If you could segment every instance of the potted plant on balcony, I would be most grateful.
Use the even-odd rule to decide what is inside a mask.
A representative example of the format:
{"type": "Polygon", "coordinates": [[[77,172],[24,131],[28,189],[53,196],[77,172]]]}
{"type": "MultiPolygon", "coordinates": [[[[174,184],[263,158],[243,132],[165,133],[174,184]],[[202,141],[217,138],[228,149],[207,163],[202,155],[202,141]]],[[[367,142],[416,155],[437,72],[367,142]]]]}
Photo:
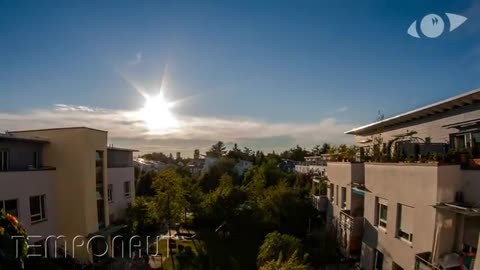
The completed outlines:
{"type": "Polygon", "coordinates": [[[27,236],[25,231],[21,225],[18,221],[13,215],[6,213],[2,210],[0,210],[0,270],[23,269],[24,261],[26,257],[28,249],[27,242],[27,236]]]}
{"type": "Polygon", "coordinates": [[[471,152],[472,153],[472,157],[470,158],[469,163],[470,167],[475,168],[480,168],[480,145],[474,145],[471,152]]]}

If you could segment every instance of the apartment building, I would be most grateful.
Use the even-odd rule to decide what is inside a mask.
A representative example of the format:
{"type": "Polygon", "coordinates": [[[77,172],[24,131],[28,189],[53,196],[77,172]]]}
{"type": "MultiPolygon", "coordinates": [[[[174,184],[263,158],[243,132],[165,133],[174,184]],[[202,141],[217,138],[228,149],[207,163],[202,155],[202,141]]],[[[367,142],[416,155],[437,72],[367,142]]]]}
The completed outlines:
{"type": "Polygon", "coordinates": [[[132,204],[135,197],[135,173],[133,159],[133,152],[138,152],[138,150],[114,147],[110,145],[107,149],[107,165],[108,177],[107,194],[109,209],[109,216],[110,222],[115,222],[125,218],[125,211],[131,203],[132,204]]]}
{"type": "Polygon", "coordinates": [[[365,194],[364,185],[364,167],[363,163],[337,162],[328,161],[327,170],[328,177],[327,184],[327,196],[329,203],[327,207],[327,224],[329,228],[336,236],[342,255],[349,259],[359,259],[361,252],[364,220],[363,216],[364,212],[364,198],[365,194]]]}
{"type": "MultiPolygon", "coordinates": [[[[57,241],[57,247],[71,255],[73,250],[71,244],[74,237],[79,236],[84,237],[86,241],[94,235],[114,232],[110,224],[110,211],[115,216],[125,204],[125,200],[131,200],[134,193],[133,168],[131,162],[131,150],[107,148],[107,132],[83,127],[15,131],[0,135],[1,166],[0,177],[0,206],[18,217],[30,236],[36,235],[29,240],[30,244],[37,243],[42,246],[37,249],[41,252],[46,244],[50,256],[56,251],[53,243],[43,241],[51,235],[58,236],[63,235],[65,242],[57,241]],[[129,197],[124,191],[122,199],[118,201],[118,205],[108,201],[110,182],[115,186],[112,191],[116,190],[115,185],[119,185],[118,190],[126,189],[127,180],[129,184],[129,197]]],[[[75,251],[75,258],[85,262],[93,262],[93,257],[84,248],[75,251]]],[[[91,249],[99,248],[101,244],[93,242],[91,249]]]]}
{"type": "Polygon", "coordinates": [[[316,156],[306,156],[305,158],[305,162],[298,162],[295,166],[295,171],[299,173],[310,174],[315,175],[321,177],[325,177],[326,175],[326,168],[327,162],[329,159],[329,155],[327,154],[322,154],[324,155],[316,156]]]}
{"type": "MultiPolygon", "coordinates": [[[[354,201],[363,202],[363,233],[361,247],[361,267],[365,269],[480,269],[480,256],[476,256],[479,241],[480,223],[480,173],[478,162],[480,151],[480,90],[476,90],[345,132],[355,136],[356,145],[360,148],[359,158],[362,163],[328,163],[327,170],[330,182],[328,194],[331,201],[333,221],[340,219],[345,207],[354,218],[354,201]],[[357,200],[360,193],[364,200],[357,200]]],[[[356,214],[362,219],[361,211],[356,214]]]]}

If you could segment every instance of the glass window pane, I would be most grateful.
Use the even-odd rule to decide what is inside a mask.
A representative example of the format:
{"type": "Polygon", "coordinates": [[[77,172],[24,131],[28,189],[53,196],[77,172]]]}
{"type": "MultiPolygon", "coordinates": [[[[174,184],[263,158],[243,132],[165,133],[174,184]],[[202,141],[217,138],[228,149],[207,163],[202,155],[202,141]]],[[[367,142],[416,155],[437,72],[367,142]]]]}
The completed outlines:
{"type": "Polygon", "coordinates": [[[384,220],[388,219],[387,218],[387,209],[388,207],[384,205],[380,205],[380,218],[384,220]]]}
{"type": "Polygon", "coordinates": [[[30,197],[30,214],[32,215],[39,214],[40,212],[40,207],[39,196],[33,196],[35,197],[30,197]]]}
{"type": "Polygon", "coordinates": [[[45,199],[45,195],[41,195],[43,196],[40,196],[41,206],[41,217],[42,219],[46,218],[46,210],[45,199]]]}
{"type": "Polygon", "coordinates": [[[5,212],[15,216],[16,217],[18,217],[18,213],[17,200],[8,200],[4,201],[5,212]]]}

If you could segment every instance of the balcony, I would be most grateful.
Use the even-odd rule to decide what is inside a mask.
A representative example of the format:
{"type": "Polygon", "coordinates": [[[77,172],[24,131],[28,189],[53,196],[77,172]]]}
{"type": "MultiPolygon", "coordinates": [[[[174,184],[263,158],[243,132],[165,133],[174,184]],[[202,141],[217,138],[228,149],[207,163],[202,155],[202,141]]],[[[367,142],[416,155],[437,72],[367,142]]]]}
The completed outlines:
{"type": "Polygon", "coordinates": [[[295,166],[295,171],[299,173],[308,174],[315,176],[322,177],[326,176],[325,175],[326,166],[322,165],[310,165],[302,164],[298,164],[296,165],[295,166]]]}
{"type": "Polygon", "coordinates": [[[364,219],[362,216],[352,216],[349,210],[341,210],[339,217],[336,221],[336,232],[337,238],[342,254],[347,258],[351,259],[358,258],[361,253],[362,240],[364,219]]]}
{"type": "Polygon", "coordinates": [[[437,211],[436,220],[436,238],[434,242],[433,252],[430,259],[431,264],[439,268],[444,269],[456,268],[461,267],[461,269],[472,270],[476,255],[476,251],[478,247],[478,239],[480,232],[480,209],[478,204],[469,204],[465,202],[458,203],[440,203],[435,206],[437,211]]]}
{"type": "Polygon", "coordinates": [[[315,196],[315,194],[312,198],[312,201],[314,206],[318,211],[323,213],[327,211],[328,203],[328,199],[326,195],[321,195],[315,196]]]}
{"type": "Polygon", "coordinates": [[[425,252],[423,253],[417,254],[415,257],[415,270],[441,270],[440,268],[434,265],[431,261],[432,261],[432,257],[431,252],[425,252]]]}

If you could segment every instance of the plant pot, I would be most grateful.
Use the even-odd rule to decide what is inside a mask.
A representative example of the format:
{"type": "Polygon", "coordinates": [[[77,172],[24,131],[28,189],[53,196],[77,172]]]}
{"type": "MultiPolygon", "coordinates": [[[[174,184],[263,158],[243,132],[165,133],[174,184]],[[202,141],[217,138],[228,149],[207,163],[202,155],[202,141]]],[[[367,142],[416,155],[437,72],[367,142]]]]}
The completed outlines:
{"type": "Polygon", "coordinates": [[[472,167],[476,168],[480,168],[480,158],[475,158],[473,159],[469,159],[469,166],[472,167]]]}

